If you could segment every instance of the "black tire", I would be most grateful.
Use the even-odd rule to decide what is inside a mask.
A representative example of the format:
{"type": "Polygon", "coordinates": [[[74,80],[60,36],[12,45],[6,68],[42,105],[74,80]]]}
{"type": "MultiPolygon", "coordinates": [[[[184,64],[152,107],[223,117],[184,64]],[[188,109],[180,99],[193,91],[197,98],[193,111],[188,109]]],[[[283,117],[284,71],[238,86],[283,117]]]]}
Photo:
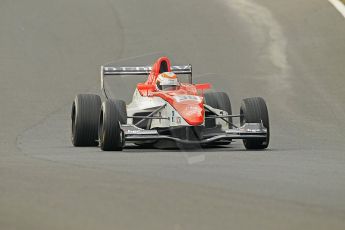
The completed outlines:
{"type": "Polygon", "coordinates": [[[78,94],[73,102],[71,115],[72,123],[72,132],[71,139],[74,146],[98,146],[98,129],[99,117],[101,106],[101,100],[98,95],[88,94],[78,94]]]}
{"type": "Polygon", "coordinates": [[[111,100],[115,105],[119,113],[119,120],[121,124],[127,124],[127,116],[126,103],[122,100],[111,100]]]}
{"type": "MultiPolygon", "coordinates": [[[[230,115],[232,114],[232,112],[231,103],[228,95],[224,92],[206,92],[204,95],[205,104],[206,104],[216,109],[224,110],[225,111],[230,115]]],[[[233,124],[232,123],[232,118],[230,117],[228,119],[229,123],[233,124]]],[[[229,124],[229,128],[232,128],[232,125],[229,124]]]]}
{"type": "Polygon", "coordinates": [[[121,108],[118,108],[117,104],[112,100],[108,100],[103,102],[99,119],[99,138],[100,146],[103,151],[122,151],[124,144],[124,137],[123,133],[120,128],[121,116],[120,111],[121,108]]]}
{"type": "Polygon", "coordinates": [[[251,139],[243,140],[243,143],[246,149],[264,149],[268,147],[270,138],[270,131],[268,111],[266,104],[263,98],[259,97],[256,97],[252,98],[248,98],[243,100],[241,105],[240,112],[241,116],[242,114],[240,121],[242,126],[246,123],[261,123],[261,120],[267,131],[267,138],[263,139],[262,138],[258,139],[251,139]]]}

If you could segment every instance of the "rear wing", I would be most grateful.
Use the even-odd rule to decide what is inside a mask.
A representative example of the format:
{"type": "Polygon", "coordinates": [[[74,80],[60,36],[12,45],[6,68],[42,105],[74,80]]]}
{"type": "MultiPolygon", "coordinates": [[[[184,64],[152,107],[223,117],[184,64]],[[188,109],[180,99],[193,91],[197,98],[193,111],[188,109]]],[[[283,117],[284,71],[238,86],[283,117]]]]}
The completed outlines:
{"type": "MultiPolygon", "coordinates": [[[[104,89],[104,78],[108,76],[114,76],[118,75],[122,76],[129,75],[149,75],[153,67],[149,66],[122,67],[108,66],[101,66],[101,88],[104,89]]],[[[192,82],[192,65],[188,64],[190,65],[183,65],[171,66],[171,71],[178,75],[179,74],[188,74],[190,75],[189,80],[191,84],[192,82]]]]}
{"type": "MultiPolygon", "coordinates": [[[[146,66],[126,67],[120,67],[106,66],[102,66],[102,75],[147,75],[151,72],[152,68],[151,66],[146,66]]],[[[177,66],[171,66],[171,71],[175,73],[176,74],[192,74],[192,66],[190,65],[181,65],[177,66]]]]}

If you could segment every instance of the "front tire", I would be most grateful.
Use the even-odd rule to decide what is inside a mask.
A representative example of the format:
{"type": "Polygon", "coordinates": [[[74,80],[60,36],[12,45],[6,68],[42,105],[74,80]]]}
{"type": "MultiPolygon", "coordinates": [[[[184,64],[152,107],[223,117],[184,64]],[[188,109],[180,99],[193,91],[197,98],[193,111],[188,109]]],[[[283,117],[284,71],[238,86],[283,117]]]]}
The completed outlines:
{"type": "Polygon", "coordinates": [[[121,109],[115,101],[111,100],[107,100],[102,104],[100,116],[99,121],[99,136],[100,146],[103,151],[122,151],[125,141],[123,132],[120,127],[121,120],[124,121],[122,117],[123,113],[121,113],[121,109]]]}
{"type": "Polygon", "coordinates": [[[78,94],[75,99],[72,106],[71,118],[72,122],[72,134],[71,136],[72,144],[79,147],[84,146],[98,146],[98,123],[101,106],[101,100],[98,95],[88,94],[78,94]]]}
{"type": "Polygon", "coordinates": [[[240,110],[240,114],[242,115],[240,120],[241,124],[241,126],[245,124],[246,123],[260,123],[262,122],[264,126],[267,130],[267,137],[263,139],[264,138],[256,139],[251,139],[243,140],[243,143],[246,149],[264,149],[268,147],[270,138],[270,132],[269,119],[267,107],[265,102],[263,98],[259,97],[255,97],[253,98],[248,98],[243,100],[241,106],[240,110]]]}

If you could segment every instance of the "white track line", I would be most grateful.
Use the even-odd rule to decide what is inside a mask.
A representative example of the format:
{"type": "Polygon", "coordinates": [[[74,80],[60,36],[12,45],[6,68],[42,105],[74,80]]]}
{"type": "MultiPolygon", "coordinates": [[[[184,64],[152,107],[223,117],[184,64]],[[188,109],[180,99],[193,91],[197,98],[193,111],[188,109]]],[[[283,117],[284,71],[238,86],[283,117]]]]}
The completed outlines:
{"type": "Polygon", "coordinates": [[[343,3],[339,0],[328,0],[343,16],[345,19],[345,7],[344,3],[343,3]]]}

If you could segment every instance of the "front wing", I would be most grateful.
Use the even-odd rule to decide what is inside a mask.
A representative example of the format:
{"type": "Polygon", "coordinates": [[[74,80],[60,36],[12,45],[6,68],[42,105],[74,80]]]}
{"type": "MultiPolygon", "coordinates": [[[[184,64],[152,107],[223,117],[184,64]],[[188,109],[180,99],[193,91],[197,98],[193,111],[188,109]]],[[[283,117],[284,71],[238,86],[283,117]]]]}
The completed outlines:
{"type": "Polygon", "coordinates": [[[210,144],[210,143],[222,140],[243,139],[250,139],[267,138],[267,130],[262,123],[245,123],[244,125],[238,128],[228,129],[223,131],[219,130],[218,131],[205,134],[202,138],[197,140],[193,139],[194,140],[183,139],[175,137],[168,135],[162,135],[158,133],[158,131],[153,129],[151,130],[142,129],[133,125],[121,125],[121,128],[124,134],[125,140],[127,142],[150,141],[169,140],[174,141],[178,143],[185,144],[210,144]]]}

